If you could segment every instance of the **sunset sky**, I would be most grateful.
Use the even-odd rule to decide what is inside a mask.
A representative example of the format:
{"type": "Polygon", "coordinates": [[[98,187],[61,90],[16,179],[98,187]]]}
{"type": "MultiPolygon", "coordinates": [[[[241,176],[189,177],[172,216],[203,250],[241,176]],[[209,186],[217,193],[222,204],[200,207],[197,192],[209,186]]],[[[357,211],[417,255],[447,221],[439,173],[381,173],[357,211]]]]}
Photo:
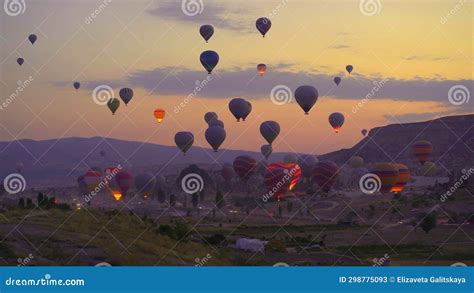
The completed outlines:
{"type": "Polygon", "coordinates": [[[372,1],[376,7],[374,15],[362,1],[269,0],[261,1],[195,1],[203,11],[191,17],[183,12],[182,1],[92,1],[28,0],[24,14],[10,16],[0,10],[0,103],[4,103],[20,84],[31,76],[32,81],[19,95],[0,110],[0,140],[31,139],[45,139],[78,136],[85,137],[100,136],[170,145],[174,145],[174,133],[185,130],[195,133],[195,146],[209,147],[203,136],[207,126],[203,118],[205,112],[214,111],[225,124],[227,138],[221,148],[257,150],[265,143],[259,132],[259,124],[267,119],[280,122],[281,132],[274,144],[274,152],[289,151],[320,154],[354,145],[363,137],[359,131],[389,124],[426,120],[441,116],[474,113],[474,97],[460,105],[453,105],[448,98],[449,89],[456,85],[465,85],[473,96],[473,3],[460,0],[372,1]],[[304,115],[294,99],[289,104],[277,105],[270,100],[270,92],[276,85],[287,85],[293,93],[296,87],[307,84],[315,86],[319,92],[319,99],[309,115],[304,115]],[[123,103],[113,117],[106,106],[99,106],[92,100],[92,90],[99,85],[110,85],[117,96],[121,87],[132,87],[135,94],[127,108],[123,103]],[[220,54],[220,61],[203,90],[179,111],[173,110],[192,92],[196,82],[209,77],[199,62],[200,52],[213,49],[220,54]],[[243,97],[252,102],[253,110],[246,122],[237,123],[226,105],[232,97],[243,97]],[[336,135],[326,120],[332,112],[344,113],[346,121],[340,133],[336,135]],[[270,18],[273,25],[264,39],[255,28],[255,20],[263,16],[270,18]],[[212,24],[216,31],[207,45],[198,33],[201,24],[212,24]],[[353,109],[382,79],[386,84],[358,110],[353,109]],[[164,108],[167,112],[164,123],[158,125],[153,116],[154,108],[164,108]],[[258,76],[255,66],[264,62],[268,68],[265,77],[258,76]],[[334,76],[342,76],[342,83],[336,88],[332,81],[334,76]],[[39,37],[33,46],[27,38],[33,32],[39,37]],[[347,64],[355,66],[350,76],[344,71],[347,64]],[[24,57],[25,63],[21,67],[16,64],[17,57],[24,57]],[[75,90],[72,85],[75,80],[82,83],[81,89],[75,90]]]}

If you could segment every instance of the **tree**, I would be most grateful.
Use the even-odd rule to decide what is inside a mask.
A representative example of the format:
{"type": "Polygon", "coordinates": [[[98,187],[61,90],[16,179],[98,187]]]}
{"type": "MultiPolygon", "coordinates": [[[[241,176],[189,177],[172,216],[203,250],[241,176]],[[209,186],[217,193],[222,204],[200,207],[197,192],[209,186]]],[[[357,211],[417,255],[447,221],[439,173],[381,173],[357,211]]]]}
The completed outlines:
{"type": "Polygon", "coordinates": [[[198,208],[197,207],[199,203],[199,194],[197,193],[193,193],[192,196],[192,204],[194,208],[198,208]]]}
{"type": "Polygon", "coordinates": [[[18,205],[18,207],[23,209],[24,207],[25,209],[25,203],[24,198],[21,197],[19,200],[18,205]]]}
{"type": "Polygon", "coordinates": [[[157,192],[157,198],[158,202],[163,203],[166,201],[166,195],[164,191],[160,188],[159,188],[157,192]]]}
{"type": "Polygon", "coordinates": [[[220,209],[225,206],[225,201],[223,196],[220,190],[219,189],[216,193],[216,199],[215,197],[216,205],[219,209],[220,209]]]}
{"type": "Polygon", "coordinates": [[[175,206],[176,202],[176,198],[174,194],[171,194],[170,197],[170,204],[173,208],[175,206]]]}
{"type": "Polygon", "coordinates": [[[199,192],[199,202],[203,203],[205,200],[205,194],[204,190],[203,190],[199,192]]]}
{"type": "Polygon", "coordinates": [[[434,213],[432,213],[424,217],[420,225],[420,226],[426,234],[427,233],[428,233],[437,226],[437,215],[434,213]]]}
{"type": "Polygon", "coordinates": [[[42,192],[39,192],[37,196],[37,200],[38,206],[41,206],[43,204],[44,196],[42,192]]]}
{"type": "Polygon", "coordinates": [[[30,209],[34,207],[33,203],[31,198],[27,198],[26,203],[26,208],[30,209]]]}

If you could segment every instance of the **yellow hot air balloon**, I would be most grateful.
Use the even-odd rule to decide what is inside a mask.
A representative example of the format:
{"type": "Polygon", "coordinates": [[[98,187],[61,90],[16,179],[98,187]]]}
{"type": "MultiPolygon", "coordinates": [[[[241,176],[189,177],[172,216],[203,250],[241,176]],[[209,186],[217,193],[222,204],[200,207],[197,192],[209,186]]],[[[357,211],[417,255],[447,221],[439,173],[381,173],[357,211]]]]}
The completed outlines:
{"type": "Polygon", "coordinates": [[[267,68],[265,64],[258,64],[257,66],[257,70],[261,77],[262,76],[265,74],[266,70],[266,68],[267,68]]]}
{"type": "Polygon", "coordinates": [[[349,159],[349,164],[354,168],[362,167],[364,163],[364,161],[362,157],[358,156],[354,156],[349,159]]]}
{"type": "Polygon", "coordinates": [[[405,187],[405,186],[408,182],[410,177],[410,172],[407,166],[403,164],[394,164],[395,167],[398,168],[398,176],[396,182],[393,186],[391,190],[391,192],[397,193],[401,193],[405,187]]]}
{"type": "Polygon", "coordinates": [[[154,111],[154,115],[158,123],[161,123],[163,120],[165,115],[165,111],[166,110],[162,109],[159,108],[154,111]]]}

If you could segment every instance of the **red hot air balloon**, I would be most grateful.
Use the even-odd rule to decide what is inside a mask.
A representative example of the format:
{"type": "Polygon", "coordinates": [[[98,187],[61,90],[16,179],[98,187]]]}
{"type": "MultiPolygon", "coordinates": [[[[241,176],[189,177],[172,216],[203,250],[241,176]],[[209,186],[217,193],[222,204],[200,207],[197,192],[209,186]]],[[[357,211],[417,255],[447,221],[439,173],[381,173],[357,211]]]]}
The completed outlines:
{"type": "Polygon", "coordinates": [[[429,141],[425,140],[421,140],[416,142],[412,145],[412,151],[415,157],[417,158],[421,165],[423,165],[429,159],[431,155],[433,150],[433,146],[432,145],[429,141]]]}
{"type": "Polygon", "coordinates": [[[397,182],[399,174],[398,168],[392,163],[375,163],[369,167],[371,173],[377,175],[381,182],[381,186],[379,191],[382,193],[389,193],[392,189],[392,188],[397,182]]]}
{"type": "Polygon", "coordinates": [[[243,155],[245,156],[239,156],[234,159],[233,166],[235,172],[239,177],[242,181],[247,181],[256,171],[257,161],[251,157],[247,156],[243,155]]]}
{"type": "Polygon", "coordinates": [[[134,178],[132,174],[126,171],[121,171],[115,175],[115,180],[120,190],[122,195],[126,195],[127,191],[134,186],[134,178]]]}
{"type": "Polygon", "coordinates": [[[102,177],[102,173],[98,171],[92,170],[88,170],[84,176],[84,181],[87,186],[88,191],[91,192],[98,186],[102,177]]]}
{"type": "Polygon", "coordinates": [[[335,112],[330,115],[328,120],[329,120],[330,125],[332,126],[336,133],[338,133],[344,123],[345,119],[344,115],[341,113],[335,112]]]}
{"type": "Polygon", "coordinates": [[[405,187],[405,186],[408,182],[410,178],[410,172],[407,166],[403,164],[394,164],[395,167],[398,168],[398,176],[396,182],[393,186],[391,190],[391,192],[397,193],[401,193],[405,187]]]}
{"type": "Polygon", "coordinates": [[[327,162],[317,162],[313,170],[313,177],[315,181],[325,193],[329,192],[332,187],[335,183],[339,173],[339,168],[337,164],[328,160],[327,162]]]}
{"type": "Polygon", "coordinates": [[[298,181],[301,175],[300,167],[296,164],[288,164],[283,162],[279,162],[268,165],[264,176],[264,180],[268,190],[268,194],[267,195],[279,200],[284,197],[285,193],[290,190],[292,190],[298,181]]]}

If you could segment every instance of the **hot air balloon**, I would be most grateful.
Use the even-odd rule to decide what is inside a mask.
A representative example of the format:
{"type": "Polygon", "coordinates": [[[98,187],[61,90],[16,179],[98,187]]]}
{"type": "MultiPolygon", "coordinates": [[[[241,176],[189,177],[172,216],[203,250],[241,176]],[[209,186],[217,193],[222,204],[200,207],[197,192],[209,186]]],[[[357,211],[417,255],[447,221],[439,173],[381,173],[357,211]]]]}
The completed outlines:
{"type": "Polygon", "coordinates": [[[260,17],[262,18],[257,19],[256,23],[256,27],[258,31],[262,34],[262,37],[265,37],[265,35],[269,30],[271,27],[271,20],[265,17],[260,17]]]}
{"type": "Polygon", "coordinates": [[[389,193],[397,181],[399,173],[398,168],[392,163],[374,163],[369,168],[371,173],[376,174],[379,178],[381,183],[380,192],[383,193],[389,193]]]}
{"type": "Polygon", "coordinates": [[[273,150],[271,145],[266,145],[266,144],[261,146],[261,152],[263,156],[264,156],[267,160],[270,155],[271,155],[273,150]]]}
{"type": "Polygon", "coordinates": [[[367,132],[368,132],[367,129],[362,129],[361,132],[362,135],[365,136],[366,136],[367,132]]]}
{"type": "Polygon", "coordinates": [[[241,98],[233,98],[229,103],[228,107],[231,112],[237,120],[238,123],[244,116],[248,111],[248,109],[249,105],[248,105],[247,101],[241,98]]]}
{"type": "Polygon", "coordinates": [[[280,127],[278,123],[274,121],[264,121],[260,126],[260,132],[264,139],[271,145],[272,143],[280,133],[280,127]]]}
{"type": "Polygon", "coordinates": [[[297,161],[297,157],[295,155],[291,154],[288,154],[284,156],[283,161],[284,163],[288,164],[292,164],[296,162],[297,161]]]}
{"type": "Polygon", "coordinates": [[[257,162],[257,164],[255,168],[255,172],[263,177],[264,177],[265,174],[267,169],[267,164],[264,160],[257,162]]]}
{"type": "Polygon", "coordinates": [[[214,29],[212,25],[202,25],[200,28],[200,35],[203,37],[207,44],[208,41],[212,36],[214,32],[214,29]]]}
{"type": "Polygon", "coordinates": [[[99,184],[102,177],[102,173],[98,171],[90,170],[86,172],[84,176],[84,181],[87,187],[88,192],[90,192],[94,190],[98,185],[99,184]]]}
{"type": "Polygon", "coordinates": [[[205,137],[210,146],[213,148],[214,152],[216,153],[220,146],[224,141],[226,137],[226,132],[223,127],[217,126],[212,126],[207,129],[205,133],[205,137]]]}
{"type": "Polygon", "coordinates": [[[340,129],[344,123],[345,118],[343,114],[341,113],[335,112],[330,115],[328,120],[329,120],[330,125],[332,126],[336,133],[337,133],[341,130],[340,129]]]}
{"type": "Polygon", "coordinates": [[[432,145],[429,141],[425,140],[421,140],[416,142],[412,145],[412,151],[415,156],[421,164],[423,164],[429,159],[431,155],[433,150],[433,146],[432,145]]]}
{"type": "Polygon", "coordinates": [[[17,62],[20,66],[24,63],[24,59],[20,57],[21,58],[17,58],[17,62]]]}
{"type": "Polygon", "coordinates": [[[312,86],[311,86],[306,85],[298,87],[295,91],[295,98],[298,104],[303,110],[307,115],[316,102],[318,98],[318,92],[316,88],[312,86]]]}
{"type": "Polygon", "coordinates": [[[285,193],[290,190],[292,190],[298,181],[301,175],[300,167],[296,164],[278,163],[274,163],[269,165],[268,164],[264,177],[265,185],[267,186],[268,194],[274,198],[278,200],[284,197],[285,193]]]}
{"type": "Polygon", "coordinates": [[[314,156],[310,155],[305,155],[298,157],[297,162],[301,169],[303,178],[309,178],[312,176],[312,172],[317,162],[317,160],[314,156]]]}
{"type": "Polygon", "coordinates": [[[156,183],[156,179],[153,174],[149,173],[142,173],[136,176],[135,177],[135,186],[138,192],[144,196],[145,198],[149,196],[153,191],[155,187],[156,183]]]}
{"type": "Polygon", "coordinates": [[[162,122],[165,116],[165,112],[166,113],[164,109],[159,108],[154,110],[154,116],[157,122],[160,123],[162,122]]]}
{"type": "Polygon", "coordinates": [[[242,181],[247,181],[256,171],[257,161],[251,157],[243,155],[244,156],[239,156],[235,158],[233,164],[233,168],[235,172],[239,177],[242,181]]]}
{"type": "Polygon", "coordinates": [[[80,87],[80,83],[78,82],[74,82],[73,85],[73,86],[77,91],[80,87]]]}
{"type": "Polygon", "coordinates": [[[209,124],[213,119],[218,119],[218,115],[214,112],[207,112],[204,116],[205,122],[209,124]]]}
{"type": "Polygon", "coordinates": [[[208,125],[209,127],[213,126],[217,126],[223,128],[224,128],[224,124],[223,121],[216,119],[214,119],[210,121],[208,125]]]}
{"type": "Polygon", "coordinates": [[[34,34],[30,34],[28,37],[28,38],[32,45],[33,44],[36,42],[37,38],[38,37],[34,34]]]}
{"type": "Polygon", "coordinates": [[[334,77],[334,79],[333,79],[335,84],[338,86],[340,84],[341,80],[341,78],[339,77],[334,77]]]}
{"type": "Polygon", "coordinates": [[[121,88],[119,92],[119,96],[120,96],[122,100],[125,104],[127,107],[127,105],[133,97],[134,93],[132,89],[128,88],[121,88]]]}
{"type": "Polygon", "coordinates": [[[209,74],[211,74],[212,71],[218,63],[219,59],[219,55],[214,51],[209,50],[201,53],[200,57],[200,61],[201,63],[208,73],[209,74]]]}
{"type": "Polygon", "coordinates": [[[116,174],[115,179],[116,183],[120,190],[121,194],[121,195],[125,196],[129,189],[133,187],[134,183],[134,179],[133,175],[129,172],[125,171],[121,171],[116,174]]]}
{"type": "Polygon", "coordinates": [[[354,156],[349,159],[349,163],[352,168],[357,168],[362,167],[364,163],[364,159],[362,157],[358,156],[354,156]]]}
{"type": "Polygon", "coordinates": [[[329,192],[332,187],[335,183],[339,173],[339,168],[337,164],[328,160],[327,162],[320,162],[316,163],[315,167],[313,170],[313,177],[315,181],[324,192],[329,192]]]}
{"type": "Polygon", "coordinates": [[[231,181],[234,175],[234,171],[232,165],[227,163],[228,164],[224,164],[221,171],[221,175],[224,179],[227,182],[231,181]]]}
{"type": "Polygon", "coordinates": [[[17,172],[20,173],[21,173],[24,168],[24,163],[22,162],[17,162],[15,167],[16,167],[17,172]]]}
{"type": "Polygon", "coordinates": [[[184,155],[190,149],[194,141],[194,137],[192,133],[183,131],[184,132],[177,132],[175,135],[175,143],[177,146],[183,153],[184,155]]]}
{"type": "Polygon", "coordinates": [[[405,187],[405,186],[408,182],[410,177],[410,172],[407,166],[403,164],[394,164],[394,165],[398,170],[398,176],[396,182],[391,189],[391,192],[397,193],[401,193],[405,187]]]}
{"type": "Polygon", "coordinates": [[[251,113],[252,109],[252,104],[250,102],[246,101],[247,105],[247,107],[243,114],[242,119],[244,121],[246,120],[247,116],[251,113]]]}
{"type": "Polygon", "coordinates": [[[437,170],[436,164],[432,162],[425,162],[422,167],[421,170],[421,174],[422,176],[431,177],[435,175],[437,170]]]}
{"type": "Polygon", "coordinates": [[[107,103],[108,108],[109,108],[113,115],[114,115],[117,110],[118,109],[120,105],[120,101],[116,98],[111,98],[107,103]]]}
{"type": "Polygon", "coordinates": [[[353,70],[353,66],[351,65],[347,65],[346,67],[346,71],[350,74],[353,70]]]}
{"type": "Polygon", "coordinates": [[[122,197],[122,193],[120,188],[115,177],[113,179],[108,182],[107,186],[108,188],[111,192],[115,200],[119,201],[122,197]]]}
{"type": "Polygon", "coordinates": [[[261,77],[262,76],[265,74],[267,66],[264,64],[258,64],[257,66],[257,70],[261,77]]]}

